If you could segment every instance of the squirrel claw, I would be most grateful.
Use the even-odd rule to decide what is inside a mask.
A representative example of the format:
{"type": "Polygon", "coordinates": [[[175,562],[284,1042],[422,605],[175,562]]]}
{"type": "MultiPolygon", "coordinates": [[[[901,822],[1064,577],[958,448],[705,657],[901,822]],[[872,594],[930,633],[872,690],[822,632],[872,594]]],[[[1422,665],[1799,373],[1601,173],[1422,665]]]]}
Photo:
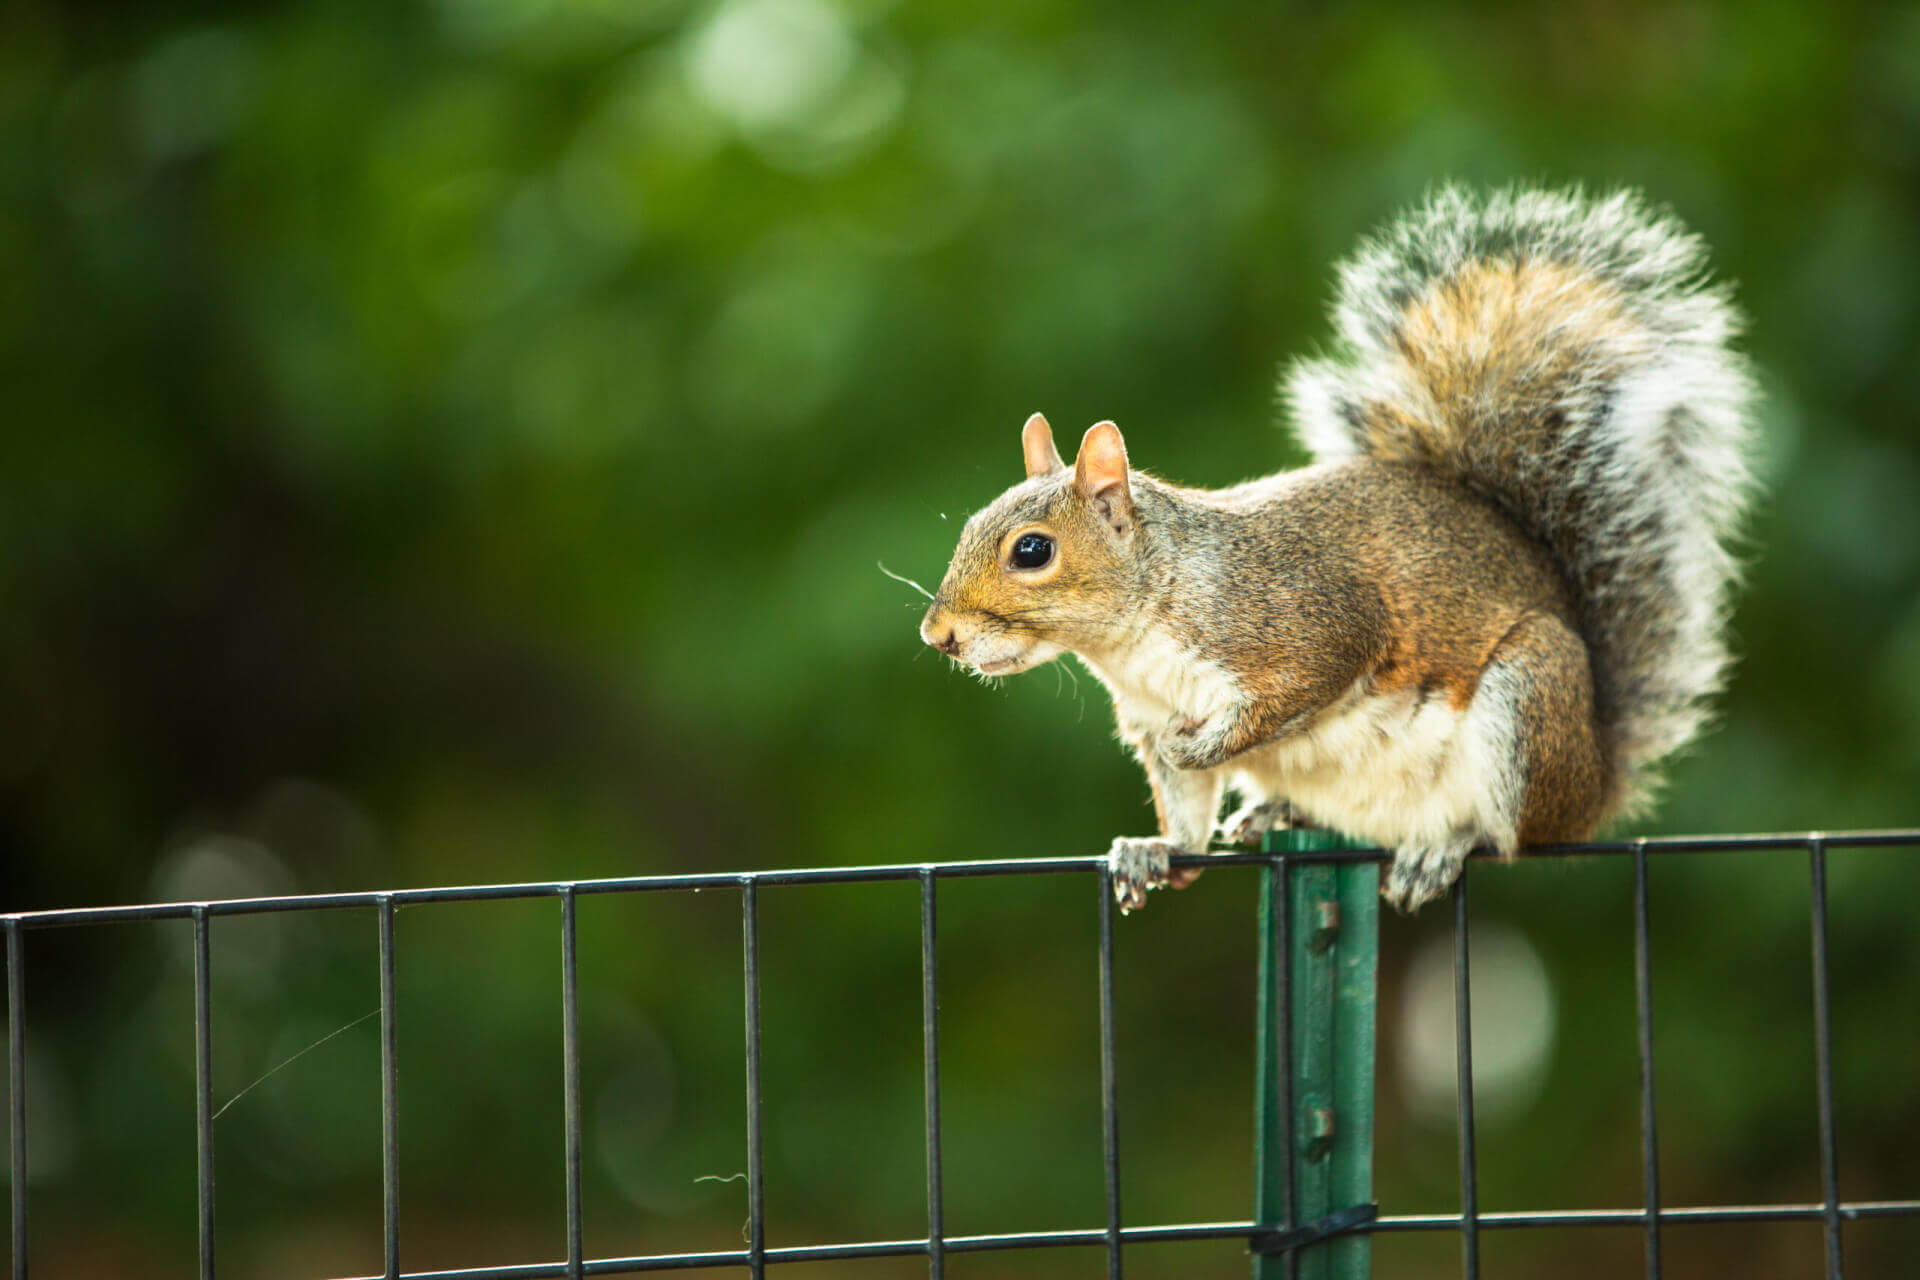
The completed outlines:
{"type": "Polygon", "coordinates": [[[1170,860],[1172,847],[1164,842],[1150,839],[1121,837],[1114,840],[1108,855],[1115,901],[1124,915],[1144,906],[1150,891],[1163,887],[1170,882],[1170,860]]]}
{"type": "Polygon", "coordinates": [[[1470,840],[1453,840],[1441,844],[1428,846],[1412,845],[1398,848],[1381,888],[1381,896],[1401,914],[1410,914],[1426,903],[1442,897],[1459,877],[1472,844],[1470,840]]]}
{"type": "Polygon", "coordinates": [[[1269,831],[1287,829],[1295,825],[1295,815],[1289,802],[1283,799],[1269,799],[1246,805],[1226,818],[1221,826],[1221,838],[1227,843],[1248,848],[1258,847],[1264,834],[1269,831]]]}

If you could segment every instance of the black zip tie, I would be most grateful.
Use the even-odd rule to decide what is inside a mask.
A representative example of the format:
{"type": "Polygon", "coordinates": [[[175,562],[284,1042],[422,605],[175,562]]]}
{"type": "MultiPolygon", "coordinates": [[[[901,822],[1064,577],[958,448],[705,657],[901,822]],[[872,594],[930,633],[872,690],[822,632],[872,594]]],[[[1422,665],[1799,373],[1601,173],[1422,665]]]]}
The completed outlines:
{"type": "Polygon", "coordinates": [[[1378,1217],[1378,1203],[1366,1203],[1339,1210],[1313,1222],[1288,1230],[1270,1230],[1253,1233],[1249,1241],[1249,1252],[1258,1255],[1276,1255],[1303,1248],[1373,1223],[1378,1217]]]}

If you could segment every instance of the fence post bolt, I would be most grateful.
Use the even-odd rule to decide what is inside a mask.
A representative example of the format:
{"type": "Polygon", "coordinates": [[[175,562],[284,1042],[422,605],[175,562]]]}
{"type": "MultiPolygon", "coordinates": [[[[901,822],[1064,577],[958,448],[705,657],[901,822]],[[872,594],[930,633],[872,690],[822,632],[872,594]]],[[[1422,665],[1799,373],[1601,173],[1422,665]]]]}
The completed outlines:
{"type": "Polygon", "coordinates": [[[1315,1161],[1324,1159],[1331,1153],[1335,1131],[1335,1115],[1333,1109],[1316,1096],[1310,1096],[1307,1100],[1306,1112],[1308,1119],[1307,1142],[1304,1154],[1306,1159],[1315,1161]]]}
{"type": "Polygon", "coordinates": [[[1319,899],[1314,904],[1314,927],[1309,942],[1309,950],[1315,954],[1323,953],[1333,946],[1337,939],[1340,925],[1340,907],[1337,899],[1319,899]]]}

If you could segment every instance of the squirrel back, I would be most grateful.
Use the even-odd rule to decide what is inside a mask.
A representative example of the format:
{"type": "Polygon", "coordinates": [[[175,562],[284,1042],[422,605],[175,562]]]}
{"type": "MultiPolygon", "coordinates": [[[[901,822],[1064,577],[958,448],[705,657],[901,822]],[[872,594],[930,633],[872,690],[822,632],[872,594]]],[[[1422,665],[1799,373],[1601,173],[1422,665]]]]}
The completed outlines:
{"type": "Polygon", "coordinates": [[[1727,544],[1748,501],[1751,381],[1744,359],[1727,347],[1738,321],[1724,289],[1705,284],[1700,240],[1625,192],[1594,201],[1580,195],[1524,190],[1479,199],[1449,187],[1369,241],[1340,270],[1332,354],[1295,365],[1284,383],[1296,434],[1323,461],[1359,455],[1428,467],[1486,496],[1549,549],[1564,575],[1592,661],[1596,715],[1614,765],[1610,816],[1641,810],[1657,786],[1654,765],[1699,732],[1730,660],[1723,636],[1735,562],[1727,544]]]}

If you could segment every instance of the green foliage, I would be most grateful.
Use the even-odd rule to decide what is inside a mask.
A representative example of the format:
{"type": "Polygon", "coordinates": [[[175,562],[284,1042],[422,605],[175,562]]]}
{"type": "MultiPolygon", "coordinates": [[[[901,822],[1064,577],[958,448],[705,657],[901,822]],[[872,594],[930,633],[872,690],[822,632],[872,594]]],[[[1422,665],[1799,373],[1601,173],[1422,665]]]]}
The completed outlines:
{"type": "MultiPolygon", "coordinates": [[[[1910,825],[1920,769],[1920,241],[1920,19],[1892,5],[1274,7],[781,0],[458,0],[109,8],[20,0],[0,15],[0,837],[8,906],[649,872],[1093,852],[1150,821],[1137,771],[1111,745],[1101,691],[1045,671],[984,691],[918,645],[918,598],[875,566],[931,582],[964,515],[1016,477],[1019,422],[1043,408],[1064,434],[1112,416],[1142,465],[1192,483],[1227,483],[1295,460],[1271,421],[1275,360],[1321,341],[1331,260],[1440,179],[1638,184],[1706,235],[1751,320],[1772,496],[1754,524],[1725,724],[1680,767],[1653,831],[1910,825]]],[[[534,903],[400,915],[404,1259],[410,1268],[561,1256],[556,910],[534,903]]],[[[581,905],[590,1252],[729,1247],[744,1213],[743,1168],[737,915],[731,897],[581,905]]],[[[31,939],[35,1258],[62,1274],[187,1275],[192,1252],[190,999],[175,937],[127,928],[31,939]]],[[[769,1219],[774,1243],[920,1233],[917,935],[909,891],[768,892],[769,1219]]],[[[943,889],[951,1229],[1092,1225],[1100,1215],[1090,886],[1046,879],[943,889]]],[[[1656,875],[1655,941],[1670,1191],[1709,1200],[1815,1195],[1803,865],[1789,858],[1694,860],[1656,875]]],[[[1221,871],[1121,928],[1128,1221],[1232,1219],[1248,1212],[1252,878],[1221,871]]],[[[1614,872],[1586,866],[1485,873],[1484,910],[1525,933],[1555,984],[1559,1031],[1541,1094],[1484,1141],[1488,1209],[1637,1201],[1628,900],[1614,872]]],[[[221,1118],[221,1246],[239,1274],[314,1275],[377,1270],[377,1034],[369,1022],[306,1054],[221,1118]]],[[[1833,855],[1843,1190],[1860,1198],[1916,1194],[1912,915],[1914,858],[1833,855]]],[[[374,1005],[372,919],[216,927],[216,1087],[222,1097],[374,1005]]],[[[1383,1030],[1381,1189],[1402,1209],[1452,1205],[1449,1131],[1400,1105],[1391,1026],[1383,1030]]],[[[1633,1267],[1587,1240],[1529,1233],[1489,1245],[1489,1264],[1573,1278],[1633,1267]]],[[[1723,1274],[1800,1275],[1800,1243],[1725,1235],[1723,1274]]],[[[1386,922],[1388,1012],[1434,918],[1386,922]]],[[[974,1260],[967,1274],[1052,1275],[1093,1264],[1081,1253],[974,1260]]],[[[1894,1275],[1899,1239],[1850,1236],[1851,1274],[1894,1275]]],[[[1406,1274],[1452,1274],[1453,1257],[1405,1245],[1406,1274]]],[[[919,1275],[877,1262],[834,1275],[919,1275]]]]}

